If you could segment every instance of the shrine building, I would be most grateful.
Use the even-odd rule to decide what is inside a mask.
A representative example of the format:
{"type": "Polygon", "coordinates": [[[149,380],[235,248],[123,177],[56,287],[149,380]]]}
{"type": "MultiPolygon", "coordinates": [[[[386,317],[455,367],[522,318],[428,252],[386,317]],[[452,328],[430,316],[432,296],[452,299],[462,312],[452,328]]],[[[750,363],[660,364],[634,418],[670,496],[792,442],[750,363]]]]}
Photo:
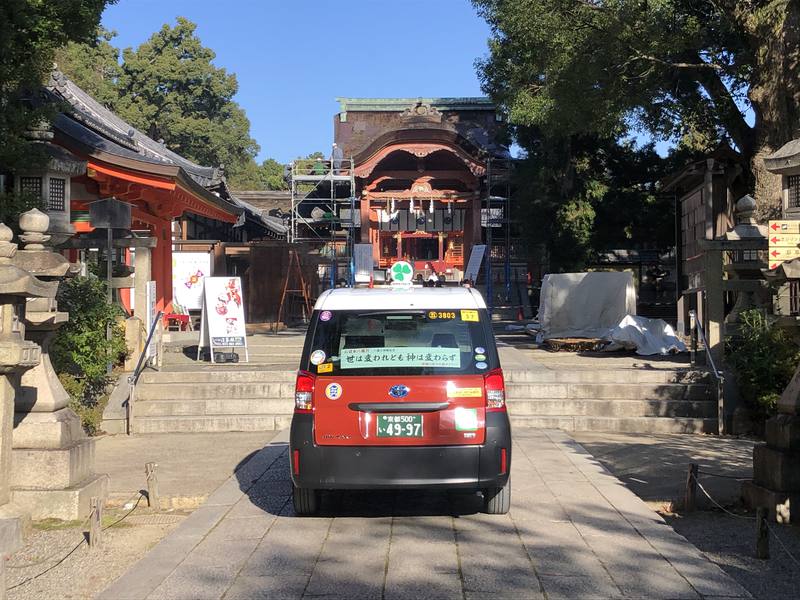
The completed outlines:
{"type": "Polygon", "coordinates": [[[356,244],[371,244],[373,267],[381,270],[400,260],[409,260],[420,274],[434,269],[452,281],[461,280],[471,248],[488,242],[493,260],[509,262],[512,258],[508,208],[510,159],[507,147],[502,142],[502,117],[488,98],[376,99],[339,98],[340,110],[334,119],[334,140],[336,145],[329,161],[296,161],[293,165],[293,241],[317,242],[323,246],[322,254],[339,260],[336,276],[342,278],[356,244]]]}

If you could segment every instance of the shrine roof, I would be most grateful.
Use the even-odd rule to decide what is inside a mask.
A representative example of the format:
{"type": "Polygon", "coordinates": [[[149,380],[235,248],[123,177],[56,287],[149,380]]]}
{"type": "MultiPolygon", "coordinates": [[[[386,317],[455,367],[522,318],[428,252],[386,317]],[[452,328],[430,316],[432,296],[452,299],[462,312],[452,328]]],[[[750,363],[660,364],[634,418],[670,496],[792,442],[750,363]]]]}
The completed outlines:
{"type": "Polygon", "coordinates": [[[495,111],[497,106],[487,97],[471,97],[415,98],[357,98],[337,97],[336,101],[340,104],[340,111],[345,112],[401,112],[418,103],[427,104],[440,110],[457,111],[495,111]]]}
{"type": "Polygon", "coordinates": [[[82,145],[104,154],[121,159],[145,163],[137,167],[147,169],[150,164],[155,174],[166,174],[160,167],[180,168],[195,182],[204,187],[218,183],[222,178],[222,169],[199,165],[170,150],[162,143],[157,142],[135,128],[99,102],[59,71],[53,70],[46,87],[57,99],[67,103],[70,108],[59,114],[53,123],[56,128],[82,145]]]}
{"type": "Polygon", "coordinates": [[[788,142],[772,154],[764,158],[764,162],[767,169],[774,173],[779,173],[800,167],[800,138],[796,138],[788,142]]]}

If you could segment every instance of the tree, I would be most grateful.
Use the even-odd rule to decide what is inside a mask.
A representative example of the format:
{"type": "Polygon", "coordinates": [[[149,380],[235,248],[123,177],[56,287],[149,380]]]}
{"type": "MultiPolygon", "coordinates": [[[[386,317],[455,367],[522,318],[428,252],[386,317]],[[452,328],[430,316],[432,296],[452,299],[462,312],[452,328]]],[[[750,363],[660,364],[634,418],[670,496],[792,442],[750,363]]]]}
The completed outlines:
{"type": "Polygon", "coordinates": [[[263,161],[260,167],[262,181],[265,189],[270,190],[289,190],[288,184],[284,178],[284,165],[271,158],[263,161]]]}
{"type": "Polygon", "coordinates": [[[181,155],[201,164],[214,166],[223,165],[231,172],[241,169],[258,153],[258,145],[249,135],[250,124],[243,110],[233,99],[238,87],[235,75],[213,65],[214,52],[203,45],[195,33],[196,25],[180,16],[175,27],[165,25],[147,41],[134,50],[130,48],[124,50],[122,68],[117,87],[119,97],[116,110],[124,118],[156,140],[163,139],[167,147],[181,155]]]}
{"type": "Polygon", "coordinates": [[[763,212],[774,212],[780,200],[779,179],[765,171],[762,159],[790,139],[800,120],[800,78],[796,75],[800,58],[800,4],[795,0],[716,0],[712,2],[676,0],[472,0],[481,15],[486,18],[493,32],[489,57],[477,63],[485,91],[506,108],[513,123],[541,128],[545,132],[558,135],[593,134],[617,137],[637,126],[660,138],[680,138],[689,132],[731,140],[750,164],[754,191],[763,212]],[[745,115],[748,105],[754,111],[755,123],[750,127],[745,115]]]}
{"type": "Polygon", "coordinates": [[[71,41],[86,41],[92,38],[104,8],[116,0],[60,0],[56,2],[44,2],[40,0],[4,0],[0,5],[0,141],[0,171],[13,171],[20,166],[44,159],[27,140],[25,133],[51,114],[51,109],[36,102],[37,92],[51,67],[55,50],[71,41]]]}
{"type": "Polygon", "coordinates": [[[116,110],[119,97],[117,86],[122,70],[119,60],[121,51],[113,45],[112,41],[117,35],[115,31],[110,31],[100,27],[97,31],[96,38],[86,43],[70,42],[56,51],[55,59],[59,69],[66,74],[84,90],[105,106],[112,110],[116,110]]]}

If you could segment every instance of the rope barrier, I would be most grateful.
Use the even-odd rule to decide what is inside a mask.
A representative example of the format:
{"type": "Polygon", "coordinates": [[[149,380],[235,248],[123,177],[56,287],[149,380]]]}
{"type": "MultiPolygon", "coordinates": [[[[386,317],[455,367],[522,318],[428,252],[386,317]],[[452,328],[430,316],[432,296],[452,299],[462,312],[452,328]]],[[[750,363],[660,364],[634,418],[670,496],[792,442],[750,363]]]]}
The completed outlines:
{"type": "MultiPolygon", "coordinates": [[[[703,493],[714,505],[725,513],[736,518],[753,521],[757,518],[743,515],[739,515],[730,511],[724,507],[709,494],[698,480],[695,477],[694,480],[698,487],[703,493]]],[[[800,566],[800,561],[796,558],[779,537],[775,528],[770,524],[768,520],[765,520],[765,524],[782,549],[796,565],[800,566]]]]}
{"type": "Polygon", "coordinates": [[[700,470],[698,468],[698,473],[701,474],[713,477],[721,478],[730,479],[742,482],[743,481],[748,481],[753,478],[744,478],[731,475],[722,474],[718,473],[713,473],[708,471],[700,470]]]}
{"type": "MultiPolygon", "coordinates": [[[[54,564],[37,574],[28,578],[17,584],[8,588],[8,591],[21,587],[41,577],[61,564],[83,545],[87,542],[82,533],[82,540],[54,564]]],[[[144,495],[139,492],[136,502],[130,510],[118,520],[103,528],[104,531],[115,526],[124,520],[135,511],[144,495]]],[[[23,565],[8,567],[15,569],[29,568],[52,560],[54,554],[49,557],[36,562],[23,565]]],[[[94,514],[94,508],[79,527],[82,529],[86,526],[91,518],[94,514]]]]}

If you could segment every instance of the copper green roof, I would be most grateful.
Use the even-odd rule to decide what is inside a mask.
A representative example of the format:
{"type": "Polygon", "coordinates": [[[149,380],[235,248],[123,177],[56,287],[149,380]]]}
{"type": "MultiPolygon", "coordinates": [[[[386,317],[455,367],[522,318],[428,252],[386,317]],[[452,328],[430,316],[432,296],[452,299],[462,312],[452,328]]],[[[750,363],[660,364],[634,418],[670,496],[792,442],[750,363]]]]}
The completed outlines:
{"type": "Polygon", "coordinates": [[[357,112],[401,112],[419,103],[427,104],[439,110],[455,111],[470,110],[477,110],[494,111],[496,108],[493,102],[487,97],[455,97],[433,98],[353,98],[339,97],[335,99],[340,105],[340,112],[352,111],[357,112]]]}

